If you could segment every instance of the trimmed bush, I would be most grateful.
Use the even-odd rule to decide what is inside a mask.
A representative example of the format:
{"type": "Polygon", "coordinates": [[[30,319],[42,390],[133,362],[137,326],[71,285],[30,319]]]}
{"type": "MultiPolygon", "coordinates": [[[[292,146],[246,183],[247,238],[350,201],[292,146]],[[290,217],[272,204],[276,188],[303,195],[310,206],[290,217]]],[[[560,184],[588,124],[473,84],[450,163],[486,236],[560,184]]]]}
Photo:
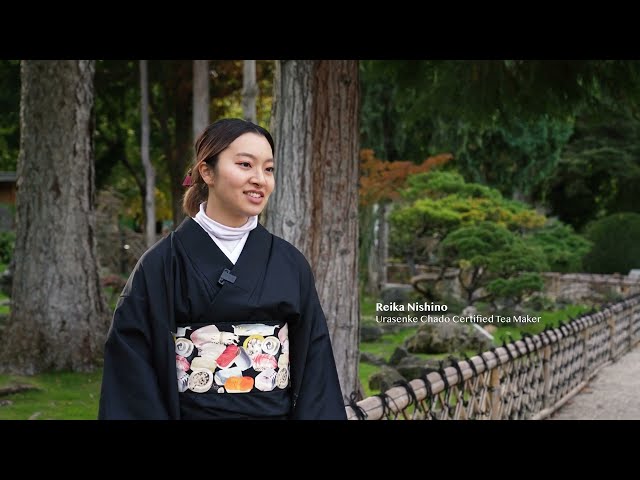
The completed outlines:
{"type": "Polygon", "coordinates": [[[595,244],[584,258],[585,272],[606,274],[615,273],[627,274],[632,268],[640,268],[640,213],[616,213],[590,223],[585,230],[585,236],[595,244]]]}

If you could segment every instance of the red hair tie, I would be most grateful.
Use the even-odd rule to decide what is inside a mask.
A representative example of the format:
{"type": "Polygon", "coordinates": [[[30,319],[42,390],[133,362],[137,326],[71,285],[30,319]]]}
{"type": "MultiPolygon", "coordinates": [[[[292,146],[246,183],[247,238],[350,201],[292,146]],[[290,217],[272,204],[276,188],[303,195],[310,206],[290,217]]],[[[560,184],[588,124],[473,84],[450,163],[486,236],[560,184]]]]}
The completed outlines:
{"type": "Polygon", "coordinates": [[[192,185],[191,170],[190,170],[185,177],[182,183],[182,186],[189,187],[192,185]]]}

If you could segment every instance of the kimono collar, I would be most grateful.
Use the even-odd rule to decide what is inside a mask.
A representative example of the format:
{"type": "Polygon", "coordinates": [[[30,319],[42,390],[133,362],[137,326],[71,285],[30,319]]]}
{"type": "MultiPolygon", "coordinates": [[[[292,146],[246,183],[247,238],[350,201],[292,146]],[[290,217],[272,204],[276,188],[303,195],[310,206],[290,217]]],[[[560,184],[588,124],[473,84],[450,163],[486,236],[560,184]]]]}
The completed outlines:
{"type": "MultiPolygon", "coordinates": [[[[175,231],[177,240],[193,264],[209,281],[213,288],[217,290],[219,286],[218,282],[224,269],[228,269],[232,275],[237,277],[233,285],[247,292],[260,291],[255,288],[261,284],[271,252],[272,240],[273,236],[260,224],[250,231],[244,247],[235,265],[227,257],[193,218],[187,217],[175,231]]],[[[225,282],[225,288],[229,283],[225,282]]]]}

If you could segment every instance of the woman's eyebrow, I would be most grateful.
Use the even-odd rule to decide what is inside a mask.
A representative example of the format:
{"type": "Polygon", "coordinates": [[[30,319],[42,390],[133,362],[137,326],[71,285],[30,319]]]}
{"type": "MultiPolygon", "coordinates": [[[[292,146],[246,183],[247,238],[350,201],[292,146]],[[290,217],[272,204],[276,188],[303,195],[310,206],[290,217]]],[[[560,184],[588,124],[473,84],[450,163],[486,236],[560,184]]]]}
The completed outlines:
{"type": "MultiPolygon", "coordinates": [[[[256,156],[250,153],[242,152],[240,152],[235,155],[236,156],[242,156],[250,158],[254,160],[255,161],[259,160],[258,159],[256,156]]],[[[273,158],[269,158],[263,161],[267,162],[272,161],[273,161],[273,158]]]]}

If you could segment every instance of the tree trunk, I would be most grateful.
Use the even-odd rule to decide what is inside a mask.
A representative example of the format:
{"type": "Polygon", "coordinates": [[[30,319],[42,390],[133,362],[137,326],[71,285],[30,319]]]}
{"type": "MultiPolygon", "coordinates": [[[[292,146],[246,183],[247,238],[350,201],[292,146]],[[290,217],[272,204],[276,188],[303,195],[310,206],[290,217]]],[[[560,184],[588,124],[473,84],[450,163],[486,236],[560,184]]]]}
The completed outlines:
{"type": "Polygon", "coordinates": [[[194,140],[199,136],[209,123],[209,106],[210,102],[209,87],[209,60],[193,60],[193,136],[194,140]]]}
{"type": "Polygon", "coordinates": [[[243,115],[244,119],[257,124],[257,118],[256,103],[259,91],[256,76],[256,60],[244,60],[243,65],[243,79],[242,102],[243,115]]]}
{"type": "Polygon", "coordinates": [[[358,61],[289,61],[277,62],[274,83],[274,104],[272,124],[276,145],[276,188],[267,208],[266,226],[275,234],[287,239],[302,251],[312,266],[320,299],[327,318],[343,394],[347,396],[358,388],[359,338],[359,307],[357,270],[358,248],[358,124],[359,94],[358,61]]]}
{"type": "Polygon", "coordinates": [[[185,217],[182,207],[182,199],[184,192],[182,182],[186,173],[187,165],[193,159],[193,128],[192,124],[193,90],[193,61],[178,60],[180,61],[159,61],[154,63],[157,69],[158,80],[157,84],[160,94],[155,96],[156,105],[152,104],[152,110],[158,121],[162,139],[168,173],[169,173],[174,227],[178,226],[185,217]]]}
{"type": "Polygon", "coordinates": [[[156,228],[155,191],[155,171],[150,159],[150,131],[149,108],[148,81],[147,60],[140,60],[141,109],[141,158],[145,174],[145,196],[144,207],[146,223],[146,239],[147,247],[151,247],[157,241],[156,228]]]}
{"type": "Polygon", "coordinates": [[[87,371],[91,369],[102,356],[102,348],[109,321],[101,290],[96,259],[94,170],[92,142],[94,93],[93,89],[94,61],[63,60],[59,61],[27,61],[21,63],[21,121],[20,152],[17,175],[15,267],[11,314],[3,333],[3,347],[0,351],[0,367],[4,372],[32,374],[47,370],[87,371]]]}
{"type": "Polygon", "coordinates": [[[378,275],[378,280],[380,287],[387,283],[387,264],[389,253],[389,218],[391,210],[391,203],[384,201],[380,203],[379,215],[377,221],[379,222],[377,230],[377,247],[376,256],[380,259],[378,263],[379,272],[378,275]]]}
{"type": "Polygon", "coordinates": [[[387,271],[386,265],[388,254],[388,220],[389,204],[385,201],[374,204],[372,213],[373,219],[372,233],[373,237],[370,247],[367,266],[368,276],[367,292],[372,295],[377,296],[380,292],[382,287],[387,281],[386,271],[387,271]]]}

